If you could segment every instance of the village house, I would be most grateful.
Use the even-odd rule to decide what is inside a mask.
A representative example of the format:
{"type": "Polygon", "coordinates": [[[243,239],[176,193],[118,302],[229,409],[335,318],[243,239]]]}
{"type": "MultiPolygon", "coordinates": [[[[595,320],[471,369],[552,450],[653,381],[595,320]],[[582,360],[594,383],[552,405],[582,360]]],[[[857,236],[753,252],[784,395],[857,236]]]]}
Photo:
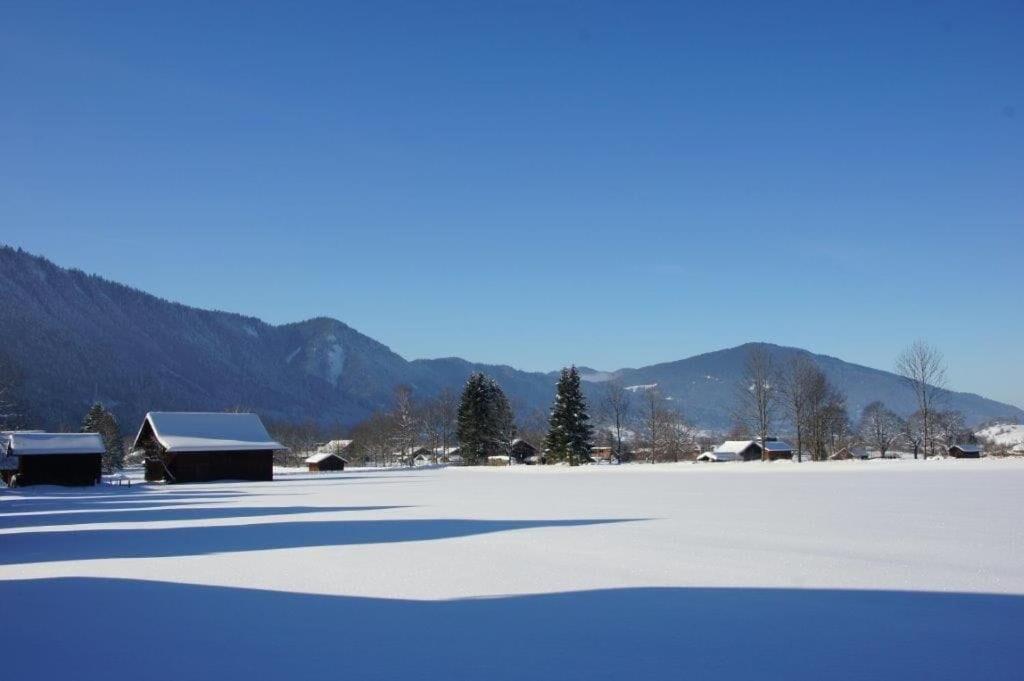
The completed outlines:
{"type": "Polygon", "coordinates": [[[349,439],[335,439],[318,445],[316,449],[317,453],[322,453],[341,454],[352,444],[353,440],[349,439]]]}
{"type": "Polygon", "coordinates": [[[981,446],[974,444],[957,444],[949,447],[948,452],[949,456],[956,458],[980,458],[982,454],[982,450],[981,446]]]}
{"type": "Polygon", "coordinates": [[[35,431],[29,432],[9,432],[2,447],[3,455],[0,459],[0,471],[5,483],[20,486],[46,484],[76,486],[94,485],[102,478],[102,457],[105,452],[104,442],[98,433],[48,433],[35,431]]]}
{"type": "Polygon", "coordinates": [[[316,453],[305,459],[309,472],[343,471],[349,461],[336,453],[328,451],[316,453]]]}
{"type": "Polygon", "coordinates": [[[144,455],[146,481],[197,482],[227,479],[262,481],[273,479],[273,453],[286,448],[271,438],[258,416],[252,413],[149,412],[146,416],[132,446],[133,453],[144,455]]]}
{"type": "MultiPolygon", "coordinates": [[[[697,457],[697,461],[708,462],[743,461],[762,460],[762,449],[760,443],[754,440],[731,440],[724,442],[712,451],[703,453],[697,457]]],[[[791,459],[793,455],[793,449],[788,443],[770,437],[765,443],[764,449],[768,452],[768,460],[791,459]]]]}
{"type": "Polygon", "coordinates": [[[599,463],[616,463],[618,462],[614,454],[614,448],[610,446],[596,446],[591,448],[590,456],[592,461],[599,463]]]}

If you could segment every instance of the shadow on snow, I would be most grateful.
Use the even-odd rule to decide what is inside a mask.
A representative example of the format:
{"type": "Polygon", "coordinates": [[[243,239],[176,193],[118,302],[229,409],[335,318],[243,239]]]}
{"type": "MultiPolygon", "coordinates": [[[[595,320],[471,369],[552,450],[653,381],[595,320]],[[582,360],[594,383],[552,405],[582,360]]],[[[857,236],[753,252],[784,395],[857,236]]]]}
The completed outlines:
{"type": "MultiPolygon", "coordinates": [[[[142,558],[184,556],[280,549],[421,541],[461,537],[512,530],[552,527],[572,527],[627,522],[631,519],[531,520],[408,519],[402,520],[298,521],[219,526],[19,532],[2,535],[1,564],[119,558],[142,558]]],[[[167,510],[156,512],[154,519],[166,519],[167,510]]]]}
{"type": "Polygon", "coordinates": [[[107,679],[142,674],[149,680],[285,678],[422,679],[750,679],[829,680],[876,679],[1006,679],[1018,677],[1024,661],[1018,630],[1024,619],[1024,597],[956,593],[780,589],[640,588],[442,601],[416,601],[316,595],[118,579],[60,578],[0,582],[0,600],[8,617],[4,671],[12,678],[33,678],[44,672],[50,678],[107,679]],[[29,653],[45,645],[45,659],[29,653]]]}
{"type": "Polygon", "coordinates": [[[143,504],[136,508],[123,508],[68,512],[43,512],[0,515],[0,529],[106,523],[166,521],[181,521],[235,518],[250,518],[299,514],[386,510],[403,508],[407,506],[368,506],[334,507],[295,506],[281,507],[195,507],[176,504],[162,506],[154,502],[143,504]]]}

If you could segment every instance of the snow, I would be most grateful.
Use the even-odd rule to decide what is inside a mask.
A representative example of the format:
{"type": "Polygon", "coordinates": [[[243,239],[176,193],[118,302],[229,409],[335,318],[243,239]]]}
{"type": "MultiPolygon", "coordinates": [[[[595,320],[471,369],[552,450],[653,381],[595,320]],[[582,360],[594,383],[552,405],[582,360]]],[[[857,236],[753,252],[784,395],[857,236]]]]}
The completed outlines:
{"type": "MultiPolygon", "coordinates": [[[[734,460],[736,456],[752,445],[759,444],[759,442],[754,440],[728,440],[715,448],[714,452],[720,461],[729,460],[734,460]]],[[[779,440],[769,440],[764,443],[764,448],[769,451],[780,452],[792,451],[792,447],[789,443],[779,440]]]]}
{"type": "Polygon", "coordinates": [[[346,462],[347,464],[348,460],[332,452],[319,452],[321,453],[314,454],[305,459],[304,462],[308,464],[318,464],[332,457],[336,457],[346,462]]]}
{"type": "Polygon", "coordinates": [[[359,470],[317,475],[279,468],[275,481],[67,489],[47,487],[0,490],[0,600],[7,620],[4,678],[102,679],[141,676],[149,680],[282,678],[431,679],[1016,679],[1024,662],[1018,634],[1024,618],[1024,462],[1016,458],[936,461],[854,461],[543,467],[504,467],[359,470]],[[50,635],[59,621],[75,624],[56,640],[50,635]],[[16,653],[37,650],[47,639],[46,656],[16,653]]]}
{"type": "Polygon", "coordinates": [[[105,448],[102,439],[98,433],[53,433],[31,432],[16,432],[9,435],[7,446],[9,451],[13,454],[19,456],[66,454],[104,454],[105,448]]]}
{"type": "Polygon", "coordinates": [[[170,452],[279,450],[284,448],[280,443],[273,441],[257,415],[250,413],[159,412],[150,412],[146,416],[159,442],[170,452]]]}
{"type": "Polygon", "coordinates": [[[642,391],[655,390],[659,384],[655,383],[647,384],[626,386],[624,389],[635,393],[642,391]]]}
{"type": "Polygon", "coordinates": [[[986,427],[975,433],[976,436],[986,441],[992,442],[993,444],[1011,446],[1024,443],[1024,425],[1020,424],[999,424],[986,427]]]}
{"type": "Polygon", "coordinates": [[[334,439],[336,440],[331,440],[323,444],[318,447],[318,452],[323,453],[336,453],[346,448],[352,444],[353,440],[349,439],[334,439]]]}

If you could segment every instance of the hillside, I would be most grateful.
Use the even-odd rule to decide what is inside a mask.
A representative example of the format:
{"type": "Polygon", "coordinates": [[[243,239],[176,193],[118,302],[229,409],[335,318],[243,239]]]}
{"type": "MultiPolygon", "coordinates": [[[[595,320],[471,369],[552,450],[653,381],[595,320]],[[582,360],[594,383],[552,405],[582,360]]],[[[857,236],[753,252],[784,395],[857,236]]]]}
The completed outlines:
{"type": "MultiPolygon", "coordinates": [[[[29,425],[51,427],[76,426],[90,403],[98,399],[111,407],[129,430],[147,410],[194,410],[253,409],[269,419],[348,425],[389,404],[395,385],[407,384],[420,396],[432,395],[447,387],[458,391],[471,372],[481,370],[497,378],[521,413],[548,408],[557,373],[529,373],[506,366],[481,365],[457,358],[410,361],[339,321],[323,317],[276,327],[252,317],[185,306],[80,271],[61,268],[43,258],[4,246],[0,251],[0,366],[14,376],[18,398],[29,425]]],[[[615,376],[629,386],[656,385],[695,423],[708,429],[729,426],[735,383],[741,373],[748,345],[663,364],[611,372],[586,369],[587,389],[594,399],[602,381],[615,376]]],[[[820,355],[812,356],[847,395],[852,415],[873,399],[881,399],[903,414],[913,410],[910,394],[893,374],[820,355]]],[[[949,393],[947,406],[963,411],[971,424],[995,419],[1024,420],[1023,410],[972,394],[949,393]]],[[[780,360],[805,350],[769,346],[780,360]]]]}

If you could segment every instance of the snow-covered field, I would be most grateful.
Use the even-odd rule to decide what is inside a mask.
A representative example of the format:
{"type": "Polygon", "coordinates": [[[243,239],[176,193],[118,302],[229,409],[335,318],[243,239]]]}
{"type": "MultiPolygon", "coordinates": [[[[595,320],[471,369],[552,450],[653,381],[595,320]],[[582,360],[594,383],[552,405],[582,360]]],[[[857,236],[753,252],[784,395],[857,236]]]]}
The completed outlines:
{"type": "Polygon", "coordinates": [[[317,475],[279,471],[275,482],[0,491],[0,616],[7,645],[1,666],[4,678],[280,679],[1011,679],[1024,675],[1024,460],[976,460],[630,466],[362,471],[317,475]]]}

